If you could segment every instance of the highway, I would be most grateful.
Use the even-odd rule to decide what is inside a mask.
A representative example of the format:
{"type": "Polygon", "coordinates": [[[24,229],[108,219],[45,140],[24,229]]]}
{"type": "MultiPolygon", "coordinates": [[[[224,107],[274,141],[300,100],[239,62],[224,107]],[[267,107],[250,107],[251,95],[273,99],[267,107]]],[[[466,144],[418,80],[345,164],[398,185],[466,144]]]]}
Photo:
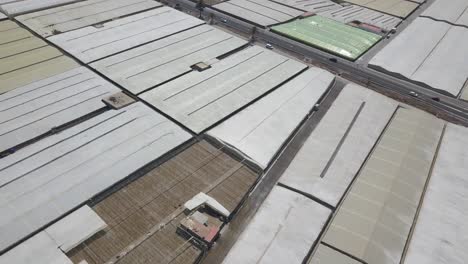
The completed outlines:
{"type": "MultiPolygon", "coordinates": [[[[178,9],[202,17],[210,23],[250,39],[257,44],[264,46],[269,43],[276,52],[291,56],[311,65],[320,67],[328,70],[338,75],[335,84],[316,110],[300,125],[292,136],[277,154],[275,159],[265,172],[262,178],[240,208],[235,217],[229,224],[213,248],[200,259],[202,263],[221,263],[224,258],[256,212],[260,206],[299,150],[304,142],[320,121],[339,93],[348,81],[355,82],[413,106],[419,107],[448,121],[468,126],[468,102],[458,100],[452,96],[394,77],[367,67],[367,62],[376,52],[392,39],[386,39],[374,47],[368,54],[355,62],[346,60],[320,50],[289,39],[273,33],[266,29],[258,27],[239,19],[209,8],[198,9],[195,3],[185,0],[168,0],[178,9]]],[[[307,264],[316,245],[312,245],[311,250],[301,263],[307,264]]],[[[402,28],[407,25],[409,20],[402,28]]]]}
{"type": "MultiPolygon", "coordinates": [[[[468,102],[456,99],[455,97],[398,78],[367,67],[367,63],[359,60],[355,62],[349,61],[274,33],[268,30],[210,8],[198,8],[196,3],[186,0],[169,0],[169,4],[183,11],[200,15],[211,23],[252,39],[259,44],[263,45],[270,44],[276,50],[287,54],[305,62],[310,62],[317,66],[324,68],[344,78],[405,102],[419,107],[449,121],[464,125],[468,125],[468,102]]],[[[379,49],[383,46],[379,44],[379,49]]]]}

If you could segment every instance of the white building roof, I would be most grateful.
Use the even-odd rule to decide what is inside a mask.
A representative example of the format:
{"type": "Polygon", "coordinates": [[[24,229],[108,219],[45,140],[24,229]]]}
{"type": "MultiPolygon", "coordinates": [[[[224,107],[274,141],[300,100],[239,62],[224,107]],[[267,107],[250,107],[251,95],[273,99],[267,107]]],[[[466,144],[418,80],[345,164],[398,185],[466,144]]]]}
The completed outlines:
{"type": "Polygon", "coordinates": [[[259,47],[253,46],[236,53],[211,65],[210,69],[201,72],[193,71],[174,80],[142,94],[140,98],[176,119],[196,133],[203,131],[236,111],[267,92],[273,89],[306,68],[306,65],[259,47]]]}
{"type": "Polygon", "coordinates": [[[0,22],[0,94],[45,78],[61,73],[79,66],[74,60],[65,56],[58,50],[50,46],[44,41],[36,37],[13,21],[6,20],[0,22]]]}
{"type": "Polygon", "coordinates": [[[0,160],[0,238],[0,251],[38,229],[60,217],[67,212],[126,177],[133,172],[189,139],[190,135],[162,116],[141,103],[136,103],[120,110],[110,110],[66,130],[30,145],[0,160]]]}
{"type": "Polygon", "coordinates": [[[273,2],[276,2],[292,7],[306,11],[315,13],[324,12],[329,10],[333,10],[340,9],[342,6],[330,0],[276,0],[273,2]]]}
{"type": "Polygon", "coordinates": [[[318,68],[311,68],[288,82],[269,94],[219,125],[208,132],[209,135],[218,139],[242,152],[262,167],[266,168],[275,154],[292,133],[302,120],[311,112],[313,107],[331,85],[335,76],[328,72],[318,68]]]}
{"type": "Polygon", "coordinates": [[[53,224],[44,231],[53,239],[58,247],[64,252],[68,252],[84,241],[97,233],[107,227],[107,225],[89,206],[85,205],[53,224]]]}
{"type": "Polygon", "coordinates": [[[340,94],[321,121],[308,138],[280,179],[280,183],[309,194],[335,207],[372,149],[397,107],[397,102],[355,84],[348,84],[340,94]]]}
{"type": "Polygon", "coordinates": [[[100,27],[89,26],[62,34],[50,37],[49,40],[54,43],[85,63],[91,62],[132,48],[170,35],[204,23],[203,21],[168,7],[163,7],[151,10],[105,23],[100,27]]]}
{"type": "MultiPolygon", "coordinates": [[[[426,183],[431,171],[445,123],[431,115],[419,110],[400,107],[388,125],[381,138],[364,164],[351,188],[337,212],[325,234],[322,241],[367,263],[378,263],[399,264],[405,248],[426,183]]],[[[332,262],[323,260],[325,264],[332,262]]]]}
{"type": "Polygon", "coordinates": [[[356,260],[330,247],[324,244],[319,244],[313,257],[308,263],[311,264],[362,264],[362,262],[356,260]]]}
{"type": "Polygon", "coordinates": [[[445,1],[441,0],[435,0],[420,16],[426,16],[431,18],[437,20],[445,21],[454,24],[463,25],[468,26],[468,0],[452,0],[449,4],[445,1]]]}
{"type": "Polygon", "coordinates": [[[321,230],[324,226],[332,211],[326,208],[312,200],[306,197],[281,187],[275,186],[256,214],[242,233],[237,241],[224,260],[222,264],[236,264],[241,263],[245,264],[270,263],[301,263],[308,253],[312,245],[318,238],[321,230]]]}
{"type": "Polygon", "coordinates": [[[373,67],[389,72],[395,73],[417,82],[423,83],[435,89],[457,96],[463,87],[468,76],[466,69],[468,69],[468,61],[465,59],[468,55],[468,50],[465,45],[468,40],[468,28],[460,26],[453,26],[447,23],[433,20],[433,19],[420,17],[413,21],[410,25],[375,56],[369,63],[373,67]]]}
{"type": "Polygon", "coordinates": [[[0,256],[0,264],[8,264],[12,263],[19,264],[27,264],[31,263],[42,264],[72,264],[73,262],[64,254],[79,244],[97,233],[107,226],[105,222],[88,206],[83,206],[52,225],[46,229],[26,240],[17,246],[0,256]]]}
{"type": "Polygon", "coordinates": [[[217,9],[252,22],[261,26],[265,26],[290,20],[304,13],[303,11],[283,5],[267,0],[231,0],[214,5],[213,8],[217,9]]]}
{"type": "Polygon", "coordinates": [[[411,1],[407,0],[348,0],[346,1],[352,3],[385,13],[403,18],[407,17],[410,14],[419,7],[419,3],[424,0],[411,1]]]}
{"type": "Polygon", "coordinates": [[[202,192],[201,192],[196,195],[186,202],[185,201],[184,207],[191,211],[196,209],[200,206],[205,204],[206,205],[217,212],[226,217],[228,217],[230,214],[229,210],[228,210],[221,204],[213,198],[210,196],[202,192]]]}
{"type": "Polygon", "coordinates": [[[83,67],[79,67],[65,72],[33,83],[13,90],[0,95],[0,152],[1,152],[48,132],[52,129],[70,122],[104,107],[102,99],[120,91],[120,90],[91,71],[83,67]]]}
{"type": "Polygon", "coordinates": [[[152,8],[162,6],[161,4],[155,1],[147,0],[88,0],[45,10],[27,14],[16,17],[16,19],[40,35],[44,37],[62,33],[107,21],[123,16],[146,10],[152,8]]]}
{"type": "Polygon", "coordinates": [[[462,91],[460,99],[461,98],[463,100],[464,100],[468,101],[468,83],[466,83],[462,91]]]}
{"type": "Polygon", "coordinates": [[[386,30],[390,30],[398,25],[403,19],[393,16],[364,7],[356,5],[346,5],[348,6],[343,6],[337,9],[333,9],[326,11],[324,11],[317,14],[327,17],[343,23],[349,23],[354,21],[358,21],[364,23],[376,26],[386,30]]]}
{"type": "MultiPolygon", "coordinates": [[[[206,25],[202,25],[173,35],[166,31],[168,36],[147,44],[99,61],[91,64],[92,67],[121,85],[134,94],[138,94],[150,88],[172,79],[187,72],[191,71],[191,66],[200,62],[205,62],[209,64],[209,61],[238,48],[246,44],[245,40],[239,38],[210,26],[206,25]]],[[[200,73],[193,73],[191,74],[205,75],[210,70],[200,73]]],[[[178,78],[170,83],[178,82],[181,78],[178,78]]],[[[185,81],[185,85],[191,84],[185,81]]]]}
{"type": "Polygon", "coordinates": [[[44,232],[40,232],[40,233],[25,241],[16,247],[11,250],[0,256],[0,264],[28,264],[32,263],[39,264],[74,264],[57,246],[54,240],[44,232]]]}
{"type": "Polygon", "coordinates": [[[462,264],[468,261],[468,252],[466,248],[468,238],[468,195],[467,191],[468,181],[468,151],[466,147],[468,143],[468,129],[448,123],[439,152],[421,209],[407,254],[405,263],[449,264],[462,264]]]}
{"type": "Polygon", "coordinates": [[[0,8],[2,8],[5,13],[11,16],[35,11],[47,8],[54,7],[62,5],[79,1],[80,0],[0,0],[0,8]]]}

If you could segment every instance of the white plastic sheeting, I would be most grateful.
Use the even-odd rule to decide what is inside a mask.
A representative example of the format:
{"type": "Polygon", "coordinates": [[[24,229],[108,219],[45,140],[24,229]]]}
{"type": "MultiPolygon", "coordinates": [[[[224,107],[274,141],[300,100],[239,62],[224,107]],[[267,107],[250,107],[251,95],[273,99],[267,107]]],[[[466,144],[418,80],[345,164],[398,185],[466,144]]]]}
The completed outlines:
{"type": "Polygon", "coordinates": [[[424,0],[408,1],[410,0],[348,0],[346,1],[354,4],[362,6],[388,14],[404,18],[406,17],[419,7],[419,3],[424,0]]]}
{"type": "Polygon", "coordinates": [[[3,255],[0,256],[0,264],[32,264],[30,263],[39,264],[71,264],[73,263],[57,246],[54,240],[44,232],[41,232],[17,246],[3,255]]]}
{"type": "MultiPolygon", "coordinates": [[[[187,72],[191,71],[191,66],[200,62],[208,62],[222,55],[245,45],[248,42],[239,38],[215,28],[207,25],[202,25],[176,34],[170,35],[172,31],[163,33],[168,37],[159,39],[153,42],[147,44],[99,61],[91,64],[91,66],[135,94],[140,93],[147,89],[160,84],[187,72]]],[[[194,74],[203,74],[211,70],[200,73],[193,73],[190,77],[194,74]]],[[[184,85],[192,84],[185,80],[184,85]]],[[[201,22],[193,17],[195,23],[201,22]]],[[[99,53],[105,52],[108,53],[106,48],[99,53]]]]}
{"type": "Polygon", "coordinates": [[[405,263],[448,264],[463,264],[467,262],[468,258],[467,246],[468,242],[468,160],[468,129],[448,123],[433,171],[414,232],[406,257],[405,263]]]}
{"type": "Polygon", "coordinates": [[[275,263],[301,263],[307,255],[313,244],[317,239],[328,218],[331,213],[331,210],[304,196],[281,187],[275,186],[258,211],[242,233],[237,241],[224,260],[222,264],[257,264],[262,263],[266,264],[275,263]]]}
{"type": "Polygon", "coordinates": [[[338,4],[330,0],[274,0],[274,2],[276,2],[289,6],[306,11],[311,12],[317,13],[326,11],[331,10],[335,10],[341,8],[341,5],[338,4]]]}
{"type": "Polygon", "coordinates": [[[328,72],[318,68],[311,68],[280,87],[271,93],[211,130],[208,134],[234,147],[252,159],[262,167],[265,168],[276,153],[299,124],[312,109],[334,80],[334,75],[328,72]]]}
{"type": "Polygon", "coordinates": [[[435,0],[420,16],[426,16],[438,20],[444,21],[455,24],[461,25],[468,26],[468,0],[452,0],[448,3],[447,1],[441,0],[435,0]]]}
{"type": "Polygon", "coordinates": [[[463,100],[468,101],[468,82],[467,82],[464,87],[462,91],[460,99],[461,98],[463,100]]]}
{"type": "Polygon", "coordinates": [[[222,215],[226,217],[228,217],[230,214],[229,210],[228,210],[221,204],[213,198],[210,196],[202,192],[200,192],[184,204],[184,207],[189,210],[193,210],[204,204],[208,205],[208,206],[222,215]]]}
{"type": "Polygon", "coordinates": [[[305,12],[267,0],[230,0],[213,6],[213,8],[217,9],[252,22],[261,26],[265,26],[287,21],[299,16],[305,12]]]}
{"type": "Polygon", "coordinates": [[[340,252],[333,249],[323,244],[319,244],[317,249],[310,261],[309,264],[362,264],[362,262],[353,259],[340,252]]]}
{"type": "Polygon", "coordinates": [[[46,229],[45,231],[55,242],[60,249],[65,252],[69,251],[97,233],[107,227],[107,225],[89,206],[85,205],[63,218],[46,229]]]}
{"type": "Polygon", "coordinates": [[[16,15],[35,11],[48,8],[62,5],[79,1],[81,0],[0,0],[0,8],[7,14],[12,16],[16,15]]]}
{"type": "Polygon", "coordinates": [[[50,37],[49,40],[70,53],[80,60],[86,63],[97,60],[152,41],[160,39],[181,31],[203,24],[203,21],[168,7],[163,7],[105,23],[100,27],[89,26],[62,34],[50,37]]]}
{"type": "Polygon", "coordinates": [[[107,96],[111,95],[120,91],[119,89],[84,67],[80,67],[68,71],[33,83],[13,90],[0,95],[0,152],[32,139],[54,128],[72,121],[101,108],[105,107],[101,100],[107,96]]]}
{"type": "Polygon", "coordinates": [[[340,9],[334,9],[318,13],[319,15],[324,16],[343,23],[348,23],[358,21],[362,23],[366,23],[386,30],[390,30],[398,25],[403,19],[396,17],[379,12],[374,10],[359,6],[355,5],[348,5],[338,8],[340,9]]]}
{"type": "Polygon", "coordinates": [[[367,263],[399,264],[422,197],[424,188],[431,170],[445,122],[429,114],[417,109],[402,108],[398,109],[381,138],[364,164],[351,188],[326,232],[322,241],[367,263]]]}
{"type": "Polygon", "coordinates": [[[247,48],[211,65],[211,68],[201,72],[193,71],[178,78],[148,91],[140,95],[142,99],[179,121],[193,131],[199,133],[258,98],[295,75],[306,69],[306,65],[259,47],[255,46],[247,48]]]}
{"type": "Polygon", "coordinates": [[[468,41],[468,28],[457,26],[452,26],[448,23],[436,21],[429,18],[423,18],[419,17],[414,21],[400,34],[379,52],[369,63],[370,67],[375,67],[381,70],[398,74],[414,81],[423,83],[435,89],[457,96],[464,85],[468,77],[468,50],[465,45],[468,41]]]}
{"type": "Polygon", "coordinates": [[[101,22],[110,20],[155,7],[162,6],[159,3],[151,0],[90,0],[44,10],[16,17],[16,19],[40,35],[45,37],[66,32],[87,26],[97,24],[101,22]]]}
{"type": "Polygon", "coordinates": [[[99,115],[59,133],[32,144],[0,160],[0,250],[4,249],[45,225],[58,218],[160,156],[171,150],[192,136],[156,112],[140,103],[136,103],[120,110],[111,110],[99,115]]]}
{"type": "Polygon", "coordinates": [[[30,32],[11,20],[0,21],[0,94],[4,93],[39,80],[47,78],[79,66],[73,59],[65,56],[58,50],[50,46],[44,41],[30,33],[30,32]]]}
{"type": "Polygon", "coordinates": [[[337,204],[370,152],[395,111],[398,103],[386,97],[354,84],[348,84],[340,94],[321,121],[305,142],[283,175],[280,179],[280,183],[309,194],[333,206],[337,204]]]}

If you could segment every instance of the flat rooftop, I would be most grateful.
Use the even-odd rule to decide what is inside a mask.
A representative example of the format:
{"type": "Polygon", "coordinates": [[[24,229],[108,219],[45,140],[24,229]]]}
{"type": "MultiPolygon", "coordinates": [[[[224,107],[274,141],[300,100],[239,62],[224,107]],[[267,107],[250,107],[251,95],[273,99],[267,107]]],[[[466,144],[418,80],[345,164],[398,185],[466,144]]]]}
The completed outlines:
{"type": "Polygon", "coordinates": [[[326,264],[435,263],[466,264],[468,150],[465,146],[468,139],[466,55],[466,0],[448,4],[440,0],[419,1],[233,0],[198,3],[188,0],[155,1],[151,0],[0,0],[0,264],[203,263],[299,263],[326,264]]]}

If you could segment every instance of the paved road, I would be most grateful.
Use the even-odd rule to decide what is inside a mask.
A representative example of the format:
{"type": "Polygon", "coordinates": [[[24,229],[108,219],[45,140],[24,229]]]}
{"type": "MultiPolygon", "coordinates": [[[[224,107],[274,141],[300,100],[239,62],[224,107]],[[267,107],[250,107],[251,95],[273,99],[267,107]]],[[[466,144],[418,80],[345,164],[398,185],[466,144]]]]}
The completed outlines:
{"type": "MultiPolygon", "coordinates": [[[[311,132],[320,121],[326,111],[348,80],[365,85],[370,88],[430,111],[448,120],[468,125],[468,103],[455,98],[377,71],[367,67],[367,61],[373,54],[358,62],[351,62],[270,32],[266,29],[258,28],[248,23],[206,7],[201,13],[204,18],[213,20],[215,24],[247,37],[251,36],[253,31],[254,40],[259,44],[265,45],[267,43],[273,45],[274,49],[280,52],[314,64],[327,69],[341,76],[334,85],[329,94],[322,103],[318,111],[313,113],[310,119],[306,120],[284,147],[281,154],[269,169],[265,173],[263,179],[257,186],[254,192],[249,195],[242,208],[237,212],[236,216],[229,224],[215,245],[205,257],[201,263],[220,263],[226,255],[268,194],[311,132]],[[418,93],[417,97],[411,96],[410,92],[418,93]]],[[[192,14],[199,14],[194,3],[187,0],[167,0],[180,6],[182,10],[190,10],[192,14]]],[[[308,257],[306,257],[303,263],[307,263],[308,257]]],[[[376,48],[381,48],[385,43],[376,48]]]]}
{"type": "MultiPolygon", "coordinates": [[[[273,33],[268,30],[250,24],[246,22],[210,8],[204,8],[201,12],[202,16],[207,19],[211,19],[213,23],[237,32],[242,35],[251,36],[253,31],[254,40],[258,42],[271,44],[275,49],[286,50],[288,54],[302,60],[307,59],[347,79],[361,84],[373,89],[416,105],[453,122],[468,125],[468,102],[458,100],[450,95],[421,86],[380,72],[367,67],[365,63],[357,63],[349,61],[273,33]],[[410,95],[411,92],[416,93],[417,97],[410,95]]],[[[169,0],[174,5],[178,5],[182,10],[200,13],[197,9],[196,4],[188,0],[169,0]]]]}

